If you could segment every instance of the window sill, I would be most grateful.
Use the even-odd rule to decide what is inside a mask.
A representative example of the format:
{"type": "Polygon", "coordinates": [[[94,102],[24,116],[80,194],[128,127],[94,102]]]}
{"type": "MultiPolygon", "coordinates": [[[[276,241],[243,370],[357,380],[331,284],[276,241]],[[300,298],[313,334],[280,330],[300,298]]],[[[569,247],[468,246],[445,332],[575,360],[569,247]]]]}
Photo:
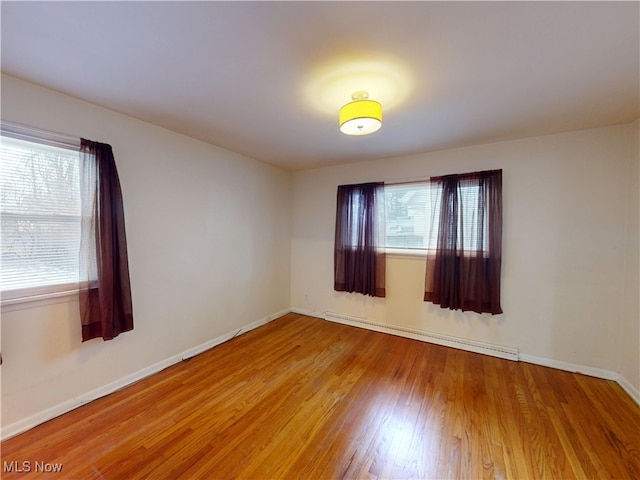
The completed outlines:
{"type": "Polygon", "coordinates": [[[0,302],[2,313],[45,306],[60,303],[64,303],[72,301],[78,298],[79,289],[72,290],[50,293],[10,299],[4,299],[0,302]]]}
{"type": "Polygon", "coordinates": [[[385,248],[386,258],[408,258],[425,259],[427,255],[427,250],[417,249],[407,249],[389,248],[385,248]]]}

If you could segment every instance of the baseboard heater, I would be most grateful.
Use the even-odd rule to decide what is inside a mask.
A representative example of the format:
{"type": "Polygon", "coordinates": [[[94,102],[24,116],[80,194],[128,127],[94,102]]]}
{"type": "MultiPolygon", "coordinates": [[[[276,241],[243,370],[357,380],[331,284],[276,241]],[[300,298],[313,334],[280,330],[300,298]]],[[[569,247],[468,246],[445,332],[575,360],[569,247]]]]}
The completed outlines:
{"type": "Polygon", "coordinates": [[[358,327],[367,328],[371,330],[397,335],[440,345],[492,356],[515,361],[519,361],[519,353],[517,349],[503,346],[483,343],[461,338],[417,330],[394,325],[384,324],[373,322],[363,318],[332,312],[325,312],[322,317],[326,320],[358,327]]]}

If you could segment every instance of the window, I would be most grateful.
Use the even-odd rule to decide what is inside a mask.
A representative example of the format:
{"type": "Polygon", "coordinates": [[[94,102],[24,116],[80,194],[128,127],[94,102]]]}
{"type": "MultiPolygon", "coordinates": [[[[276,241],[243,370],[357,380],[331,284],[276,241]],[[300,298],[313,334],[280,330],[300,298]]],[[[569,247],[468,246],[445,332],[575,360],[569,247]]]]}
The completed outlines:
{"type": "Polygon", "coordinates": [[[385,220],[385,247],[396,249],[424,249],[435,248],[436,235],[431,235],[432,231],[437,233],[437,218],[435,214],[439,198],[437,189],[428,182],[421,182],[417,183],[386,184],[384,188],[385,206],[384,210],[385,220]]]}
{"type": "MultiPolygon", "coordinates": [[[[439,224],[441,193],[441,184],[437,182],[422,181],[418,182],[395,184],[385,184],[384,190],[385,204],[384,213],[385,219],[385,248],[390,249],[415,250],[435,250],[437,246],[437,236],[439,224]]],[[[478,227],[477,208],[473,208],[479,196],[479,187],[475,185],[464,185],[457,190],[460,200],[463,229],[458,233],[459,241],[463,241],[467,249],[475,251],[479,250],[487,251],[486,236],[482,246],[476,245],[476,232],[478,227]]],[[[479,220],[487,222],[485,218],[479,220]]]]}
{"type": "Polygon", "coordinates": [[[391,184],[375,183],[338,186],[334,256],[335,290],[362,293],[384,297],[386,290],[382,273],[386,253],[420,251],[426,258],[424,300],[451,309],[496,314],[502,313],[500,302],[500,287],[502,228],[502,169],[433,177],[426,181],[391,184]],[[377,295],[371,287],[374,283],[381,293],[377,295]]]}
{"type": "Polygon", "coordinates": [[[3,300],[67,291],[77,289],[80,230],[79,152],[69,149],[2,135],[1,140],[0,192],[1,218],[1,272],[0,281],[3,300]]]}

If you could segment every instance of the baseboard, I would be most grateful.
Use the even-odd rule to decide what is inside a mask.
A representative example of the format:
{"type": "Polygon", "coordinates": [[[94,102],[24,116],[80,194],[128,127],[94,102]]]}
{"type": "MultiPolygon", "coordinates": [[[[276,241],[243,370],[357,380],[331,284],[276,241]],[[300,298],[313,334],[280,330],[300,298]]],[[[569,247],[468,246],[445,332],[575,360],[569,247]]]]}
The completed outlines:
{"type": "Polygon", "coordinates": [[[185,360],[193,357],[222,343],[268,323],[277,318],[291,312],[291,309],[285,309],[263,318],[249,324],[239,329],[209,341],[185,351],[180,354],[181,360],[185,360]]]}
{"type": "Polygon", "coordinates": [[[136,372],[116,381],[100,387],[79,396],[37,413],[24,419],[1,428],[1,439],[5,440],[24,432],[36,426],[77,408],[90,402],[114,392],[145,378],[183,360],[181,355],[175,355],[171,357],[136,372]]]}
{"type": "Polygon", "coordinates": [[[324,313],[305,309],[297,308],[291,308],[290,311],[297,314],[308,316],[316,318],[324,319],[324,313]]]}
{"type": "Polygon", "coordinates": [[[614,381],[619,384],[632,399],[640,406],[640,391],[631,384],[623,375],[618,372],[566,362],[524,354],[520,354],[520,360],[524,362],[545,366],[565,371],[582,374],[598,378],[614,381]]]}
{"type": "Polygon", "coordinates": [[[508,359],[516,361],[520,361],[567,371],[584,374],[593,377],[616,381],[639,406],[640,404],[640,391],[636,388],[623,376],[617,372],[588,366],[520,353],[515,349],[492,345],[489,345],[448,336],[372,322],[362,318],[327,312],[319,312],[296,308],[291,308],[292,312],[358,327],[405,337],[427,342],[508,359]]]}
{"type": "Polygon", "coordinates": [[[19,421],[2,428],[0,435],[2,441],[24,432],[36,426],[68,412],[97,399],[105,396],[139,381],[156,373],[170,366],[190,358],[225,342],[237,336],[254,329],[290,312],[292,309],[286,309],[258,320],[231,332],[222,335],[197,346],[163,360],[131,374],[116,381],[100,387],[19,421]]]}
{"type": "Polygon", "coordinates": [[[0,435],[1,441],[10,438],[26,431],[38,425],[141,380],[166,368],[196,355],[291,312],[354,326],[451,347],[513,360],[517,360],[567,371],[576,372],[600,378],[617,381],[636,403],[640,406],[640,391],[619,373],[606,370],[519,353],[515,349],[469,341],[464,339],[372,322],[359,318],[327,312],[319,312],[296,308],[285,309],[251,323],[237,330],[232,331],[145,368],[116,381],[98,388],[2,428],[0,435]]]}
{"type": "Polygon", "coordinates": [[[640,407],[640,390],[632,385],[622,374],[618,374],[616,381],[640,407]]]}
{"type": "Polygon", "coordinates": [[[384,324],[373,322],[363,318],[345,315],[333,312],[325,312],[322,317],[326,320],[358,327],[365,328],[376,331],[418,340],[477,353],[483,354],[514,361],[518,360],[518,350],[514,348],[499,345],[489,344],[472,340],[440,334],[388,324],[384,324]]]}
{"type": "Polygon", "coordinates": [[[520,360],[524,362],[553,368],[565,371],[573,372],[604,379],[617,381],[619,374],[613,371],[566,362],[552,359],[525,354],[520,354],[520,360]]]}

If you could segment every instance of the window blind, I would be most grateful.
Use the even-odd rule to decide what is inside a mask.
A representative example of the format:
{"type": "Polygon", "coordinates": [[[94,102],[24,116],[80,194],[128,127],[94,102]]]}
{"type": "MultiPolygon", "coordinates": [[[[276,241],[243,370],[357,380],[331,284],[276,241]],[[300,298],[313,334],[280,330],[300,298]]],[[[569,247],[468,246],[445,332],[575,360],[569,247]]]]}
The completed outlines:
{"type": "Polygon", "coordinates": [[[436,245],[438,226],[438,217],[440,196],[438,187],[429,181],[412,183],[390,184],[385,184],[384,190],[385,200],[385,246],[389,248],[410,249],[434,249],[436,245]]]}
{"type": "Polygon", "coordinates": [[[40,144],[33,135],[28,140],[6,136],[4,129],[0,146],[2,161],[0,168],[1,224],[0,239],[1,247],[0,270],[0,282],[3,300],[74,289],[78,281],[78,256],[80,235],[79,152],[72,146],[65,148],[54,146],[45,139],[40,144]]]}
{"type": "MultiPolygon", "coordinates": [[[[427,181],[385,184],[384,190],[385,204],[384,212],[385,248],[405,249],[436,250],[437,240],[441,208],[442,190],[440,183],[427,181]]],[[[458,202],[458,214],[460,218],[460,228],[457,233],[458,245],[464,245],[464,250],[473,251],[486,251],[488,239],[486,235],[477,235],[481,231],[486,231],[486,216],[479,219],[476,205],[481,195],[478,185],[464,184],[457,190],[458,202]]]]}
{"type": "Polygon", "coordinates": [[[486,200],[484,196],[485,191],[477,185],[461,180],[460,185],[457,192],[458,198],[459,217],[458,244],[464,251],[488,251],[488,218],[486,200]],[[484,211],[484,216],[478,213],[484,211]]]}

